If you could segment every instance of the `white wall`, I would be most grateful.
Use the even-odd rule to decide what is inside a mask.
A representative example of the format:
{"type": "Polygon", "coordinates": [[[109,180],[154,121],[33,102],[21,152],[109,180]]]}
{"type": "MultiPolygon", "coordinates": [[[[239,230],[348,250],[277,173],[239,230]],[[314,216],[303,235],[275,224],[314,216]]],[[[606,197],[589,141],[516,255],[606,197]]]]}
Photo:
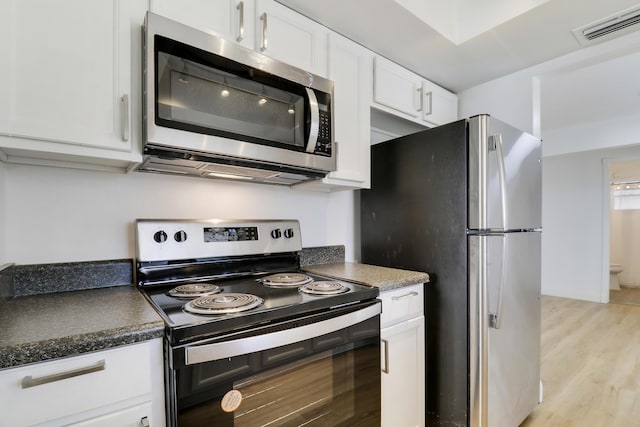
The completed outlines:
{"type": "Polygon", "coordinates": [[[605,160],[629,158],[640,156],[640,147],[631,147],[596,150],[557,156],[544,157],[543,192],[542,292],[545,294],[599,302],[603,300],[603,278],[608,278],[609,231],[604,227],[609,204],[607,179],[608,167],[605,160]]]}
{"type": "Polygon", "coordinates": [[[125,174],[9,164],[5,164],[6,195],[3,199],[7,226],[1,240],[7,247],[6,260],[20,264],[29,264],[135,258],[133,222],[136,218],[291,218],[300,220],[304,247],[345,244],[347,260],[353,260],[354,230],[353,191],[332,194],[294,190],[285,187],[132,172],[125,174]]]}
{"type": "Polygon", "coordinates": [[[544,155],[547,156],[612,147],[627,146],[640,143],[640,112],[633,111],[625,115],[580,123],[555,129],[546,129],[543,134],[544,142],[544,155]]]}
{"type": "Polygon", "coordinates": [[[537,94],[537,87],[533,76],[530,72],[526,71],[512,74],[507,76],[469,89],[459,94],[459,117],[467,117],[480,114],[487,114],[529,133],[537,135],[534,127],[537,119],[534,109],[535,105],[534,100],[537,94]]]}

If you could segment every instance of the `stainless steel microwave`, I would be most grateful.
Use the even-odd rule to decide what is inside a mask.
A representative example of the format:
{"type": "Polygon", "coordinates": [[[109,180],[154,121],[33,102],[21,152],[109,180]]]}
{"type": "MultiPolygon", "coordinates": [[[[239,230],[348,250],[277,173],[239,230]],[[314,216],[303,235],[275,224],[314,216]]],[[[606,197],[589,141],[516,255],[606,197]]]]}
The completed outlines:
{"type": "Polygon", "coordinates": [[[333,139],[333,83],[329,80],[278,61],[219,37],[193,28],[147,11],[144,28],[143,65],[143,161],[137,170],[163,173],[186,174],[207,177],[238,178],[277,184],[292,184],[310,179],[320,178],[336,168],[336,152],[333,139]]]}

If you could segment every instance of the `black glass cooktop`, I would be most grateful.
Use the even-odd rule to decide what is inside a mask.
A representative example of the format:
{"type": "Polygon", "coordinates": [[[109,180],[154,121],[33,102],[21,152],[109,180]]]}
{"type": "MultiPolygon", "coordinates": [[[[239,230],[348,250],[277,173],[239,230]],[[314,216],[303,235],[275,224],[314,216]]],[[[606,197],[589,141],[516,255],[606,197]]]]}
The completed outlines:
{"type": "Polygon", "coordinates": [[[171,296],[166,293],[177,285],[157,286],[141,288],[141,290],[164,319],[167,327],[167,337],[172,345],[188,342],[197,339],[201,339],[276,321],[280,321],[329,310],[349,304],[376,298],[379,293],[377,288],[365,286],[309,274],[314,281],[332,280],[347,287],[349,291],[328,295],[312,295],[299,291],[298,287],[285,288],[281,287],[275,288],[266,286],[258,280],[265,275],[223,280],[212,280],[206,281],[220,287],[222,293],[234,293],[255,295],[265,301],[256,307],[242,312],[223,314],[196,314],[185,311],[184,306],[189,300],[171,296]]]}

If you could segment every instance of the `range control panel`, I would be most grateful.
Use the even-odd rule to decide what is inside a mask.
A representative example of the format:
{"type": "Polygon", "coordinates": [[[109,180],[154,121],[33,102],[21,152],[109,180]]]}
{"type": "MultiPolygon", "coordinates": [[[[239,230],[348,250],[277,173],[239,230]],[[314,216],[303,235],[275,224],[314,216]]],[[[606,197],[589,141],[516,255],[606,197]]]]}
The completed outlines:
{"type": "Polygon", "coordinates": [[[164,220],[140,219],[135,222],[136,234],[136,260],[143,262],[246,255],[301,251],[300,223],[296,220],[224,220],[220,219],[200,220],[164,220]]]}

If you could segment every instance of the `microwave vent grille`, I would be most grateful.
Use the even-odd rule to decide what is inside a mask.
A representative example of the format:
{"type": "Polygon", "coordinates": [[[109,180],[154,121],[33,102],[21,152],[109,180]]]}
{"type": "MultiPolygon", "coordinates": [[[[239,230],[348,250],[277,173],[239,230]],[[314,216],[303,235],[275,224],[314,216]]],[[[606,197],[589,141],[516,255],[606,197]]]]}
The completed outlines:
{"type": "Polygon", "coordinates": [[[136,169],[137,171],[190,176],[213,179],[224,179],[248,182],[283,185],[292,185],[315,178],[304,174],[287,171],[275,171],[253,167],[246,167],[229,164],[189,160],[177,158],[166,158],[154,156],[148,156],[144,160],[136,169]]]}

